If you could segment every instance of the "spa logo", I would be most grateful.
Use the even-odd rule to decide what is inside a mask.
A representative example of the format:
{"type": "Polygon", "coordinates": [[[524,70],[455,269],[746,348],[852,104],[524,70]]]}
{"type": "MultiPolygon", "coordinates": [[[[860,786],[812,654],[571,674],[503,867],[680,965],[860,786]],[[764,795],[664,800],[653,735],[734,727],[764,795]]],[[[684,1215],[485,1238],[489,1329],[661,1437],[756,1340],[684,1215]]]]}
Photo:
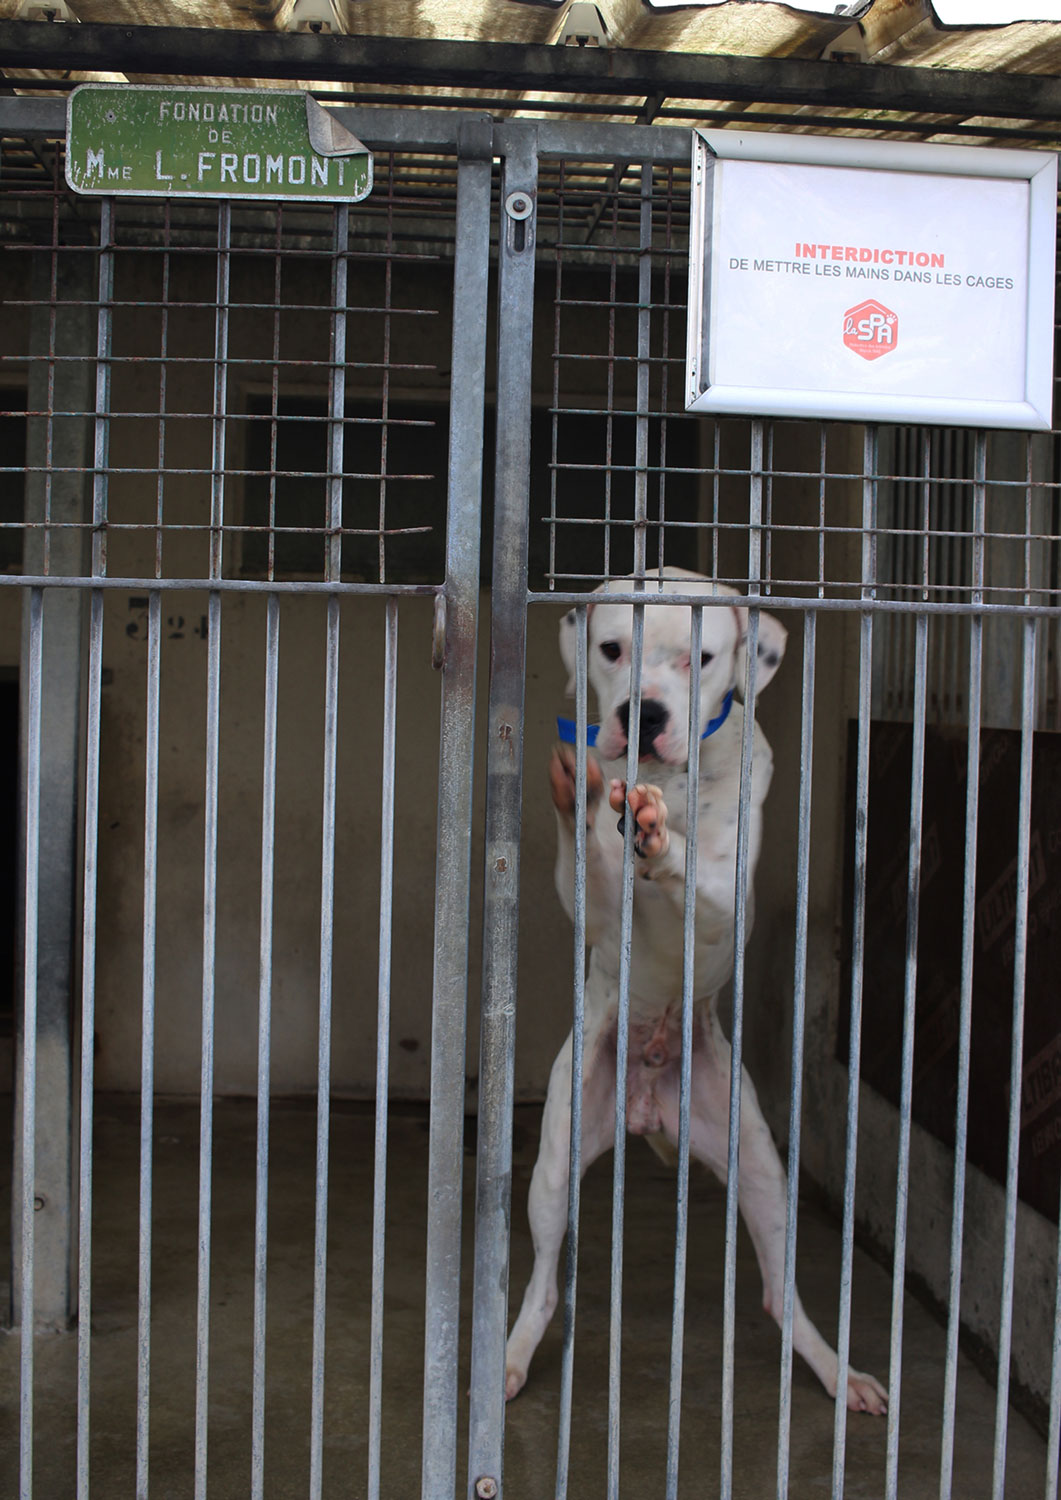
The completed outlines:
{"type": "Polygon", "coordinates": [[[858,304],[845,312],[843,324],[843,341],[846,346],[864,359],[874,360],[892,351],[896,346],[898,338],[898,315],[875,299],[869,299],[858,304]]]}

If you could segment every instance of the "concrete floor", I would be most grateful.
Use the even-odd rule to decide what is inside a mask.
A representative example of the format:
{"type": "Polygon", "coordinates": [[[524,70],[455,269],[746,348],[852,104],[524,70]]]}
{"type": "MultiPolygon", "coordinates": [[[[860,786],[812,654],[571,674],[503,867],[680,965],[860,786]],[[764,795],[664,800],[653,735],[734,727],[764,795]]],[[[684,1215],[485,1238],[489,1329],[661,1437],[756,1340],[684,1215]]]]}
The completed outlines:
{"type": "MultiPolygon", "coordinates": [[[[92,1496],[105,1500],[134,1494],[138,1105],[128,1098],[101,1097],[97,1104],[92,1372],[92,1496]]],[[[305,1104],[277,1104],[272,1118],[266,1484],[268,1497],[304,1495],[308,1489],[315,1115],[305,1104]]],[[[190,1103],[159,1103],[156,1118],[150,1495],[156,1500],[182,1500],[192,1494],[198,1112],[190,1103]]],[[[336,1106],[332,1129],[324,1490],[328,1497],[359,1495],[365,1488],[373,1113],[365,1106],[336,1106]]],[[[217,1500],[249,1494],[255,1116],[253,1103],[224,1101],[216,1106],[208,1493],[217,1500]]],[[[641,1143],[632,1142],[628,1158],[621,1493],[628,1500],[657,1500],[664,1490],[674,1178],[641,1143]]],[[[395,1106],[391,1115],[383,1425],[383,1494],[419,1496],[427,1124],[424,1110],[395,1106]]],[[[713,1179],[696,1172],[691,1219],[680,1495],[701,1500],[718,1492],[723,1193],[713,1179]]],[[[570,1495],[591,1498],[605,1493],[611,1158],[592,1170],[585,1184],[570,1495]]],[[[760,1287],[750,1244],[742,1238],[738,1269],[734,1495],[755,1500],[775,1493],[779,1338],[759,1306],[760,1287]]],[[[944,1333],[919,1303],[907,1298],[900,1473],[901,1500],[937,1495],[944,1333]]],[[[553,1495],[560,1338],[559,1319],[542,1345],[527,1389],[508,1410],[505,1490],[511,1500],[545,1500],[553,1495]]],[[[64,1334],[37,1339],[34,1495],[42,1500],[68,1500],[74,1493],[75,1338],[64,1334]]],[[[830,1493],[833,1407],[802,1366],[794,1379],[791,1489],[794,1500],[830,1493]]],[[[955,1496],[970,1500],[990,1494],[995,1392],[964,1360],[959,1385],[955,1496]]],[[[828,1336],[835,1332],[840,1244],[836,1226],[809,1205],[800,1215],[800,1285],[805,1304],[828,1336]]],[[[853,1360],[887,1379],[890,1291],[887,1272],[859,1254],[855,1269],[853,1360]]],[[[884,1494],[886,1423],[852,1415],[848,1431],[846,1496],[876,1499],[884,1494]]],[[[537,1141],[538,1111],[516,1111],[512,1293],[519,1297],[529,1265],[524,1204],[537,1141]]],[[[0,1495],[17,1489],[18,1336],[0,1335],[0,1495]]],[[[1042,1494],[1046,1445],[1015,1411],[1009,1423],[1007,1495],[1042,1494]]],[[[468,1269],[474,1158],[467,1156],[464,1265],[468,1269]]],[[[467,1341],[462,1356],[460,1426],[466,1426],[467,1341]]]]}

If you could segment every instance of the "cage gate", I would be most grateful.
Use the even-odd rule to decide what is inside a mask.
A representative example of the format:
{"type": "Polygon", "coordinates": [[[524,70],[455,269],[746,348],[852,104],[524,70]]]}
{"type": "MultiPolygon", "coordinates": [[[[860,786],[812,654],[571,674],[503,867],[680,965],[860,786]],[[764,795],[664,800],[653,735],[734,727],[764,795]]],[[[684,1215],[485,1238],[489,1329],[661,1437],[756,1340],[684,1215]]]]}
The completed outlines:
{"type": "MultiPolygon", "coordinates": [[[[757,1383],[742,1306],[754,1307],[760,1277],[738,1230],[739,1138],[731,1128],[713,1241],[696,1223],[703,1178],[690,1179],[689,1080],[684,1080],[676,1193],[656,1199],[625,1142],[623,1088],[618,1085],[610,1206],[591,1176],[585,1183],[611,1232],[605,1254],[581,1207],[588,859],[577,800],[573,954],[560,985],[574,1002],[554,1024],[554,1048],[572,1020],[568,1221],[559,1310],[508,1420],[510,1486],[522,1493],[802,1494],[810,1425],[831,1470],[831,1493],[1005,1494],[1025,1484],[1057,1491],[1057,1168],[1045,1067],[1057,1037],[1047,982],[1031,978],[1052,939],[1047,791],[1055,709],[1056,454],[1052,440],[1026,435],[787,421],[695,420],[682,411],[688,179],[684,137],[612,126],[598,134],[546,123],[499,128],[506,171],[501,196],[498,424],[516,457],[508,470],[498,447],[487,770],[484,957],[469,1493],[493,1493],[503,1471],[504,1336],[517,1314],[532,1254],[522,1205],[538,1145],[520,1126],[521,1054],[536,1032],[557,964],[536,936],[556,918],[518,919],[511,883],[535,879],[521,849],[535,848],[553,717],[531,692],[562,606],[578,634],[575,745],[585,736],[590,638],[586,591],[606,581],[634,606],[630,723],[642,684],[638,657],[653,614],[700,595],[662,597],[652,571],[667,564],[708,574],[748,608],[751,639],[769,613],[788,624],[790,658],[761,707],[776,763],[755,879],[749,776],[745,767],[737,833],[735,974],[726,1007],[734,1058],[731,1121],[755,1079],[767,1118],[788,1152],[784,1287],[772,1310],[782,1333],[766,1394],[757,1383]],[[872,1366],[891,1389],[888,1419],[868,1435],[839,1400],[827,1423],[805,1403],[814,1382],[793,1358],[797,1253],[825,1198],[839,1217],[824,1312],[842,1366],[872,1366]],[[944,1325],[933,1360],[933,1435],[920,1465],[911,1455],[922,1393],[910,1381],[926,1301],[944,1325]],[[870,1250],[890,1267],[877,1354],[865,1344],[870,1250]],[[969,1421],[977,1404],[968,1357],[988,1370],[980,1473],[972,1472],[969,1421]],[[650,1259],[639,1215],[667,1213],[666,1262],[650,1259]],[[718,1302],[703,1306],[700,1255],[721,1264],[718,1302]],[[750,1386],[771,1414],[765,1452],[747,1408],[750,1386]],[[990,1289],[991,1313],[961,1322],[971,1285],[990,1289]],[[1018,1410],[1048,1435],[1045,1452],[1023,1447],[1018,1410]],[[641,1316],[646,1287],[662,1280],[671,1305],[641,1316]],[[533,224],[504,212],[536,194],[533,224]],[[722,1321],[705,1354],[698,1323],[722,1321]],[[982,1209],[985,1234],[965,1232],[982,1209]]],[[[619,968],[615,1072],[626,1077],[629,969],[619,968]]],[[[630,908],[636,861],[626,849],[622,952],[640,941],[630,908]]],[[[691,659],[708,609],[692,609],[691,659]]]]}
{"type": "MultiPolygon", "coordinates": [[[[833,1494],[1056,1494],[1059,1405],[1056,1214],[1061,1158],[1051,957],[1055,940],[1058,470],[1053,437],[686,416],[682,408],[689,136],[682,130],[346,110],[377,158],[375,193],[356,209],[70,200],[62,186],[61,133],[37,106],[2,144],[5,325],[0,335],[6,615],[22,697],[21,974],[17,998],[12,1316],[4,1382],[21,1395],[10,1477],[31,1494],[284,1492],[448,1495],[799,1494],[825,1474],[833,1494]],[[577,638],[576,725],[588,722],[589,588],[629,576],[636,659],[660,612],[691,603],[691,658],[712,612],[741,605],[752,642],[768,613],[788,628],[788,657],[758,708],[776,766],[755,877],[749,765],[738,808],[735,976],[721,1003],[734,1057],[733,1118],[752,1084],[788,1163],[783,1301],[770,1324],[738,1219],[739,1132],[731,1131],[720,1184],[692,1171],[686,1075],[675,1171],[627,1144],[621,1087],[612,1166],[581,1175],[586,841],[575,858],[575,933],[552,893],[553,822],[544,773],[565,688],[554,630],[570,609],[577,638]],[[519,1400],[505,1407],[505,1341],[531,1260],[524,1206],[551,1060],[573,1022],[570,1158],[562,1305],[519,1400]],[[829,1401],[793,1354],[797,1256],[803,1300],[832,1345],[890,1386],[890,1415],[878,1424],[829,1401]],[[650,570],[670,565],[707,574],[732,596],[660,596],[650,570]],[[470,932],[479,931],[478,859],[483,859],[481,1013],[466,1035],[470,932]],[[480,588],[490,593],[491,675],[475,718],[480,588]]],[[[623,941],[632,949],[633,850],[626,852],[623,941]]],[[[691,1056],[691,992],[680,1023],[691,1056]]],[[[625,1019],[614,1066],[626,1076],[625,1019]]]]}

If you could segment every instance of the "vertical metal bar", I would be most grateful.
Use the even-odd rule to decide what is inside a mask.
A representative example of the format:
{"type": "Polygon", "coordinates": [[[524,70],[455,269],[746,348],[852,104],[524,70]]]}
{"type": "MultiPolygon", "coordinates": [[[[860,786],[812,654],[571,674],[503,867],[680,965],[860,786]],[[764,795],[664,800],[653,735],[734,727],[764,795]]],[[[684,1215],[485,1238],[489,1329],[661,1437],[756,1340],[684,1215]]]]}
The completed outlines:
{"type": "Polygon", "coordinates": [[[96,936],[99,804],[99,769],[103,625],[103,591],[92,590],[90,608],[86,744],[83,888],[78,1221],[79,1229],[78,1284],[77,1469],[77,1500],[89,1500],[89,1471],[91,1326],[93,1082],[94,1076],[96,936]]]}
{"type": "Polygon", "coordinates": [[[379,943],[376,1062],[372,1274],[370,1352],[368,1500],[380,1500],[380,1483],[382,1419],[382,1381],[388,1102],[388,1081],[393,904],[393,873],[398,616],[398,600],[390,597],[386,607],[384,678],[379,943]]]}
{"type": "MultiPolygon", "coordinates": [[[[323,1439],[326,1332],[328,1191],[330,1131],[330,1084],[334,940],[335,823],[337,775],[338,684],[340,608],[338,595],[328,598],[325,701],[324,786],[323,792],[317,1096],[317,1120],[310,1458],[310,1500],[320,1500],[323,1476],[323,1439]]],[[[328,582],[338,582],[341,577],[345,389],[348,209],[343,205],[335,208],[332,268],[331,363],[329,374],[329,436],[328,535],[325,568],[328,582]]]]}
{"type": "MultiPolygon", "coordinates": [[[[38,835],[36,1042],[34,1090],[39,1103],[34,1140],[34,1314],[37,1325],[66,1330],[74,1310],[78,1277],[77,1202],[74,1193],[78,1157],[72,1022],[76,1014],[78,909],[80,769],[84,728],[82,718],[84,599],[76,589],[51,589],[42,599],[41,712],[38,835]]],[[[93,303],[100,283],[84,250],[33,259],[23,572],[82,576],[86,571],[93,418],[93,393],[100,329],[93,303]]],[[[11,1309],[17,1324],[23,1302],[19,1243],[22,1135],[15,1131],[11,1309]]],[[[20,676],[22,724],[26,723],[31,629],[29,595],[23,597],[20,676]]],[[[20,839],[24,831],[27,739],[20,734],[20,839]]],[[[16,1120],[20,1118],[22,1047],[15,1045],[16,1120]]],[[[95,414],[95,432],[105,425],[105,413],[95,414]]],[[[21,1006],[16,1017],[16,1038],[21,1038],[21,1006]]]]}
{"type": "Polygon", "coordinates": [[[914,1049],[916,1023],[917,967],[926,721],[928,650],[928,616],[920,614],[916,617],[913,740],[912,744],[907,895],[907,913],[899,1129],[891,1316],[890,1395],[887,1423],[886,1488],[887,1500],[898,1500],[899,1429],[901,1397],[903,1319],[909,1191],[914,1049]]]}
{"type": "Polygon", "coordinates": [[[480,1477],[502,1484],[505,1383],[504,1358],[507,1313],[512,1106],[517,974],[520,836],[521,820],[532,374],[530,357],[536,241],[537,130],[531,125],[516,138],[502,168],[499,285],[494,559],[492,601],[492,661],[488,715],[483,968],[468,1490],[472,1495],[480,1477]]]}
{"type": "Polygon", "coordinates": [[[209,570],[210,579],[220,579],[223,575],[223,552],[225,509],[229,325],[230,319],[230,281],[231,205],[225,201],[218,205],[218,235],[212,435],[211,520],[209,570]]]}
{"type": "Polygon", "coordinates": [[[197,1330],[195,1421],[195,1500],[205,1500],[207,1473],[212,1171],[216,927],[217,913],[217,852],[221,602],[220,594],[212,591],[208,600],[208,662],[204,831],[204,893],[200,1095],[198,1241],[196,1326],[197,1330]]]}
{"type": "Polygon", "coordinates": [[[1061,1231],[1057,1237],[1057,1261],[1055,1277],[1055,1309],[1052,1354],[1046,1460],[1045,1500],[1058,1500],[1059,1458],[1061,1454],[1061,1231]]]}
{"type": "MultiPolygon", "coordinates": [[[[195,1429],[195,1500],[205,1500],[207,1479],[213,1113],[217,892],[218,787],[221,645],[221,595],[215,590],[208,595],[208,658],[205,779],[203,948],[200,1100],[195,1429]]],[[[213,444],[211,494],[210,578],[220,580],[223,570],[230,269],[231,205],[223,201],[218,207],[218,248],[213,409],[213,444]]]]}
{"type": "Polygon", "coordinates": [[[436,909],[434,933],[425,1308],[425,1365],[423,1398],[422,1493],[424,1500],[440,1500],[455,1493],[456,1478],[464,1101],[472,806],[475,751],[475,705],[487,316],[488,309],[493,126],[487,119],[467,118],[458,126],[457,208],[451,369],[460,373],[451,390],[445,588],[436,601],[437,615],[444,627],[435,883],[436,909]]]}
{"type": "Polygon", "coordinates": [[[1027,950],[1033,754],[1036,688],[1037,619],[1028,615],[1023,623],[1020,780],[1014,938],[1013,1000],[1008,1141],[996,1407],[992,1489],[993,1500],[1001,1500],[1004,1495],[1016,1250],[1016,1233],[1026,967],[1027,950]]]}
{"type": "Polygon", "coordinates": [[[147,1500],[149,1482],[150,1343],[151,1333],[152,1177],[156,979],[157,840],[159,785],[159,755],[161,595],[157,589],[149,595],[147,687],[145,723],[145,807],[142,952],[142,1002],[138,1306],[137,1361],[136,1500],[147,1500]]]}
{"type": "MultiPolygon", "coordinates": [[[[843,1205],[841,1278],[837,1347],[838,1369],[835,1407],[832,1500],[843,1500],[847,1423],[846,1392],[849,1362],[854,1243],[855,1190],[860,1076],[862,992],[864,961],[873,636],[873,611],[868,607],[862,611],[860,629],[858,740],[854,853],[854,889],[850,1035],[848,1065],[847,1128],[843,1205]]],[[[867,426],[864,431],[862,497],[862,600],[869,601],[875,597],[878,433],[875,426],[867,426]]]]}
{"type": "Polygon", "coordinates": [[[332,1017],[334,914],[335,826],[337,771],[338,690],[340,603],[338,595],[329,595],[327,607],[321,877],[320,960],[318,1038],[315,1212],[310,1453],[310,1500],[319,1500],[322,1484],[327,1270],[328,1177],[330,1129],[330,1072],[332,1017]]]}
{"type": "Polygon", "coordinates": [[[341,577],[346,375],[346,358],[349,210],[346,206],[336,206],[335,213],[332,271],[331,362],[329,377],[329,453],[326,579],[337,582],[341,577]]]}
{"type": "MultiPolygon", "coordinates": [[[[624,819],[624,843],[621,892],[620,948],[616,1026],[616,1070],[610,1274],[607,1485],[608,1500],[618,1500],[621,1426],[621,1351],[624,1242],[627,1093],[631,961],[633,933],[634,843],[636,819],[629,816],[624,819]]],[[[632,613],[631,667],[626,774],[627,787],[637,783],[645,605],[634,604],[632,613]]]]}
{"type": "MultiPolygon", "coordinates": [[[[618,1498],[621,1424],[621,1363],[624,1242],[628,1040],[633,914],[635,818],[626,817],[624,831],[621,931],[617,1025],[609,1335],[608,1500],[618,1498]]],[[[652,233],[651,203],[652,181],[650,163],[641,164],[639,244],[639,285],[635,494],[634,500],[633,567],[637,590],[644,589],[647,545],[647,495],[649,367],[651,348],[651,255],[652,233]]],[[[637,784],[644,619],[644,606],[634,605],[631,653],[631,682],[626,774],[627,787],[637,784]]],[[[613,378],[614,361],[609,359],[609,381],[613,378]]],[[[616,199],[622,173],[616,172],[616,199]]],[[[613,303],[615,298],[613,265],[613,303]]]]}
{"type": "MultiPolygon", "coordinates": [[[[739,1197],[739,1152],[741,1113],[745,955],[749,877],[749,837],[752,759],[754,750],[755,700],[759,618],[758,608],[752,607],[748,611],[740,781],[735,867],[734,954],[726,1204],[726,1235],[724,1282],[720,1476],[722,1500],[730,1500],[733,1480],[736,1261],[739,1197]]],[[[764,423],[760,419],[752,420],[749,483],[749,542],[748,573],[749,595],[758,594],[761,568],[761,533],[763,509],[764,423]]]]}
{"type": "Polygon", "coordinates": [[[567,162],[561,160],[559,164],[556,191],[556,245],[554,259],[554,273],[555,277],[552,358],[552,390],[550,436],[550,485],[548,575],[550,589],[555,587],[556,571],[557,510],[560,404],[560,380],[562,339],[561,332],[561,311],[564,299],[564,260],[567,162]]]}
{"type": "MultiPolygon", "coordinates": [[[[91,593],[88,661],[82,915],[82,951],[78,1225],[79,1232],[78,1283],[77,1500],[87,1500],[89,1489],[92,1249],[92,1189],[94,1094],[95,988],[99,799],[99,774],[103,617],[103,593],[97,589],[91,593]]],[[[105,199],[101,205],[98,286],[96,391],[94,445],[92,575],[106,574],[107,471],[109,434],[113,275],[113,203],[105,199]]]]}
{"type": "Polygon", "coordinates": [[[796,1259],[807,983],[807,953],[809,916],[811,811],[813,766],[817,613],[810,611],[804,617],[802,703],[796,885],[796,912],[787,1198],[781,1354],[777,1486],[778,1500],[788,1500],[789,1484],[793,1347],[793,1324],[796,1289],[795,1273],[796,1259]]]}
{"type": "MultiPolygon", "coordinates": [[[[960,1324],[966,1169],[976,908],[976,866],[980,769],[980,732],[982,707],[983,615],[973,615],[970,620],[969,689],[961,967],[960,980],[958,1057],[955,1115],[954,1177],[950,1253],[950,1274],[941,1448],[940,1500],[952,1500],[958,1352],[960,1324]]],[[[981,430],[975,434],[973,499],[971,603],[976,606],[983,603],[985,550],[986,480],[986,434],[981,430]]]]}
{"type": "Polygon", "coordinates": [[[34,1260],[36,1168],[37,1000],[38,968],[38,894],[39,890],[41,785],[40,768],[42,706],[43,612],[43,590],[31,589],[27,608],[29,626],[25,774],[25,854],[21,1114],[20,1293],[20,1500],[32,1500],[35,1305],[34,1298],[34,1260]]]}
{"type": "Polygon", "coordinates": [[[279,597],[271,592],[267,600],[265,684],[263,723],[263,770],[259,966],[256,1159],[251,1475],[251,1500],[262,1500],[264,1485],[265,1392],[267,1284],[268,1172],[269,1150],[275,827],[280,610],[279,597]]]}
{"type": "Polygon", "coordinates": [[[580,606],[576,609],[575,661],[576,723],[576,781],[572,1050],[567,1238],[564,1291],[564,1319],[560,1385],[558,1453],[555,1492],[556,1500],[566,1500],[568,1490],[573,1389],[573,1374],[582,1163],[582,1121],[584,1058],[586,936],[587,774],[588,688],[587,661],[588,608],[580,606]]]}
{"type": "Polygon", "coordinates": [[[646,567],[648,492],[649,434],[652,270],[652,164],[647,161],[640,165],[640,217],[638,291],[638,342],[636,392],[634,526],[634,574],[640,576],[646,567]]]}
{"type": "Polygon", "coordinates": [[[96,388],[93,454],[93,491],[92,502],[93,524],[93,572],[100,577],[107,572],[107,523],[110,416],[111,405],[112,305],[114,289],[114,263],[113,240],[114,229],[113,200],[105,199],[101,202],[97,332],[96,388]]]}
{"type": "Polygon", "coordinates": [[[167,410],[169,364],[170,286],[171,265],[170,258],[171,214],[171,200],[166,199],[163,208],[163,250],[160,298],[159,420],[158,431],[155,534],[155,557],[154,572],[156,577],[161,577],[163,570],[164,505],[165,493],[167,410]]]}
{"type": "MultiPolygon", "coordinates": [[[[380,466],[377,511],[378,543],[378,580],[382,583],[386,578],[386,511],[388,488],[389,424],[391,393],[391,370],[393,263],[389,253],[384,265],[384,282],[381,362],[382,366],[380,398],[381,421],[380,432],[380,466]]],[[[393,191],[394,178],[392,172],[390,177],[391,191],[387,206],[387,252],[393,252],[394,214],[393,191]]]]}
{"type": "Polygon", "coordinates": [[[702,657],[703,609],[693,608],[690,621],[690,675],[685,876],[683,933],[682,1010],[675,1248],[668,1411],[668,1429],[666,1475],[666,1500],[676,1500],[678,1479],[688,1243],[691,1091],[694,1007],[697,996],[695,974],[698,825],[700,774],[701,673],[696,668],[702,657]]]}

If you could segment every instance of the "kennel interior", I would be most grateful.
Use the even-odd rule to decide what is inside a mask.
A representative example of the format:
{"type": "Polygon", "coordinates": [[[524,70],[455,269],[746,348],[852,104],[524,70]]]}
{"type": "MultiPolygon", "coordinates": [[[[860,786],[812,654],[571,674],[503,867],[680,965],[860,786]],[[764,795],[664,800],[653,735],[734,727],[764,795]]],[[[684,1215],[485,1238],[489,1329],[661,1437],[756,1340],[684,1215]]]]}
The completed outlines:
{"type": "Polygon", "coordinates": [[[22,1495],[449,1494],[637,1494],[1056,1495],[1059,1393],[1057,1209],[1061,1146],[1056,999],[1058,456],[1054,435],[689,416],[682,410],[690,138],[687,129],[489,121],[441,112],[342,111],[375,156],[374,194],[358,207],[75,198],[63,182],[61,101],[6,101],[2,147],[1,586],[9,951],[20,955],[12,992],[11,1319],[2,1341],[5,1487],[22,1495]],[[571,1020],[576,948],[552,889],[553,819],[543,777],[566,679],[554,645],[559,615],[599,581],[663,562],[705,570],[786,621],[790,652],[758,713],[776,754],[752,940],[722,1006],[795,1177],[788,1229],[805,1303],[828,1336],[892,1387],[887,1422],[835,1411],[760,1308],[758,1273],[724,1188],[701,1172],[668,1171],[636,1141],[583,1183],[575,1315],[556,1317],[523,1396],[505,1413],[498,1378],[510,1276],[518,1296],[529,1264],[524,1203],[548,1068],[571,1020]]]}

